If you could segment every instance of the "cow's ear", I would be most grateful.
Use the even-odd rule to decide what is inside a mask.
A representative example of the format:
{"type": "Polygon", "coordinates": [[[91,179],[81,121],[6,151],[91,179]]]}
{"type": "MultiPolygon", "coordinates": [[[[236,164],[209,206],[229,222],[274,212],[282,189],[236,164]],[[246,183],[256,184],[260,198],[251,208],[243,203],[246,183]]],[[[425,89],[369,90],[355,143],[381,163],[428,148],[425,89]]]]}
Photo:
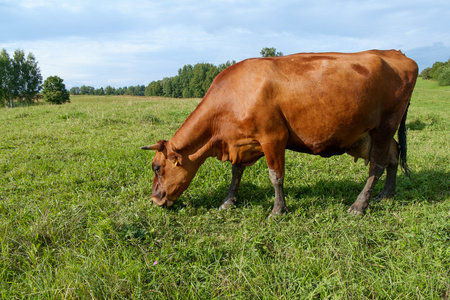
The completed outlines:
{"type": "Polygon", "coordinates": [[[162,140],[160,140],[155,144],[147,146],[144,146],[140,148],[143,150],[151,150],[162,151],[164,149],[167,142],[168,141],[162,140]]]}
{"type": "Polygon", "coordinates": [[[179,153],[173,152],[171,152],[168,156],[168,160],[175,166],[182,165],[182,157],[179,153]]]}

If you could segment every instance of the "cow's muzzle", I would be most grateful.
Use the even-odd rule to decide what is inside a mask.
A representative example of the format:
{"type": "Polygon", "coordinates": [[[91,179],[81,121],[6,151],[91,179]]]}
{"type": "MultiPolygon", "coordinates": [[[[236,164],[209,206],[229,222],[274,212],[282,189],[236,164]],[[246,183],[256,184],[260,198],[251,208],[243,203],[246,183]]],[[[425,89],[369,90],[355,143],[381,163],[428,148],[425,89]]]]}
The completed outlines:
{"type": "Polygon", "coordinates": [[[164,197],[161,199],[155,196],[152,196],[151,199],[154,204],[158,206],[164,206],[169,207],[173,205],[174,201],[171,201],[166,198],[168,197],[164,197]]]}

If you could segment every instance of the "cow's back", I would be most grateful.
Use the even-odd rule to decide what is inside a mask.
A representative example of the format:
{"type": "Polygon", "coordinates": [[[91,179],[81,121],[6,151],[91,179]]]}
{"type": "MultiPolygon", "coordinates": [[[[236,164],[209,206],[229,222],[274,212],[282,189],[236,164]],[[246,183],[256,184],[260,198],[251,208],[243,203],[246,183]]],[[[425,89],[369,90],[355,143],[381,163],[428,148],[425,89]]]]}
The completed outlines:
{"type": "Polygon", "coordinates": [[[235,124],[231,139],[236,140],[239,135],[260,141],[266,142],[276,136],[287,135],[287,148],[298,151],[318,154],[326,156],[342,153],[364,133],[382,125],[383,119],[394,112],[405,112],[417,75],[417,65],[398,51],[382,51],[374,50],[364,52],[348,54],[340,53],[300,54],[268,59],[250,59],[235,65],[228,69],[214,81],[210,94],[220,91],[221,97],[213,98],[221,100],[226,111],[221,114],[222,120],[235,124]]]}

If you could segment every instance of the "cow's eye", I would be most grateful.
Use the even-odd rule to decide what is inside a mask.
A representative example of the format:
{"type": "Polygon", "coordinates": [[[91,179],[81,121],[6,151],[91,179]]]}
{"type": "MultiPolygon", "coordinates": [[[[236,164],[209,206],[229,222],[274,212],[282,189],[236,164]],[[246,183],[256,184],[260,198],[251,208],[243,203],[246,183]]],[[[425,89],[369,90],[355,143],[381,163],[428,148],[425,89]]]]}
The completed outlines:
{"type": "Polygon", "coordinates": [[[158,173],[159,172],[161,167],[159,166],[154,166],[153,169],[155,173],[158,173]]]}

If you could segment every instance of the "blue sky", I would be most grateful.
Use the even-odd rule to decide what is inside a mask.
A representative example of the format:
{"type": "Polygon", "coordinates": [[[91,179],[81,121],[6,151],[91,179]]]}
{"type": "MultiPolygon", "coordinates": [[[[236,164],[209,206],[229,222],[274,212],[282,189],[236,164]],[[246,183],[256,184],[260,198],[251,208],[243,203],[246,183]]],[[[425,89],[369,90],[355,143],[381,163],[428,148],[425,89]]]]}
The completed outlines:
{"type": "Polygon", "coordinates": [[[67,87],[89,85],[96,87],[140,85],[146,85],[152,81],[176,75],[179,68],[185,65],[203,62],[218,64],[231,60],[239,61],[251,57],[257,57],[262,47],[274,47],[286,55],[301,52],[322,52],[327,51],[350,52],[372,49],[400,49],[419,63],[420,70],[437,61],[447,61],[450,57],[450,0],[419,1],[413,0],[259,0],[152,0],[148,1],[134,0],[121,1],[107,0],[0,0],[0,49],[5,48],[11,55],[16,48],[33,53],[37,58],[44,79],[55,74],[63,79],[67,87]]]}

